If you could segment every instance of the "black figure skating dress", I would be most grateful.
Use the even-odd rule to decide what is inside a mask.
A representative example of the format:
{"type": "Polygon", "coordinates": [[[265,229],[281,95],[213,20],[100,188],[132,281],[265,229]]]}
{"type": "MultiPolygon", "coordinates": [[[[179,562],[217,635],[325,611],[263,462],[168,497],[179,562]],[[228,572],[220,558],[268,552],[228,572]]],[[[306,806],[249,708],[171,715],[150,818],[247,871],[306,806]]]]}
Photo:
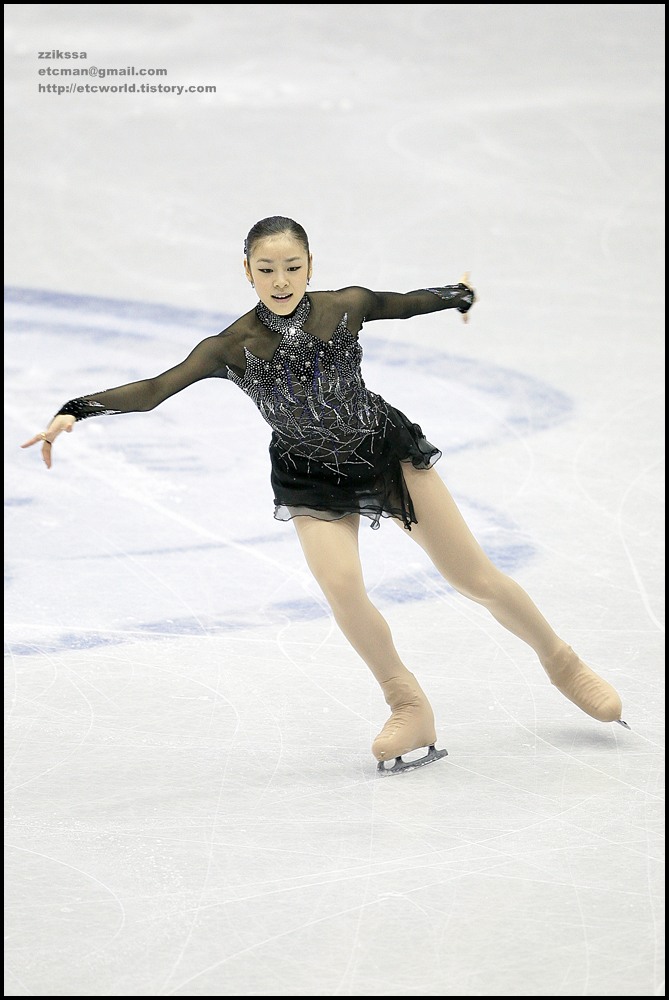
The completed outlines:
{"type": "Polygon", "coordinates": [[[228,376],[251,398],[273,430],[270,446],[271,472],[276,518],[282,520],[306,514],[324,519],[336,519],[352,512],[370,517],[375,528],[381,517],[398,517],[408,526],[415,521],[413,506],[402,476],[400,461],[411,461],[416,468],[429,468],[441,455],[441,451],[426,439],[420,427],[365,386],[361,370],[362,349],[357,335],[350,333],[344,313],[328,342],[303,331],[311,309],[307,295],[289,318],[277,317],[260,302],[256,310],[262,322],[283,336],[271,360],[260,359],[247,352],[245,374],[241,377],[230,371],[228,376]]]}
{"type": "Polygon", "coordinates": [[[202,341],[182,364],[158,377],[68,401],[59,411],[83,419],[90,416],[151,409],[170,395],[205,377],[223,377],[236,384],[251,398],[271,428],[270,455],[275,518],[285,521],[302,514],[332,521],[354,512],[368,517],[375,528],[383,517],[399,518],[408,529],[417,519],[402,472],[401,462],[411,462],[416,469],[428,469],[440,458],[441,452],[406,415],[366,387],[361,371],[362,349],[357,336],[366,317],[359,312],[366,293],[378,297],[380,315],[372,318],[401,318],[451,307],[465,313],[473,304],[474,292],[462,284],[408,293],[369,293],[364,288],[306,294],[289,317],[280,317],[261,303],[220,335],[202,341]],[[312,302],[316,302],[317,322],[310,324],[312,302]],[[348,302],[351,310],[339,311],[348,302]]]}

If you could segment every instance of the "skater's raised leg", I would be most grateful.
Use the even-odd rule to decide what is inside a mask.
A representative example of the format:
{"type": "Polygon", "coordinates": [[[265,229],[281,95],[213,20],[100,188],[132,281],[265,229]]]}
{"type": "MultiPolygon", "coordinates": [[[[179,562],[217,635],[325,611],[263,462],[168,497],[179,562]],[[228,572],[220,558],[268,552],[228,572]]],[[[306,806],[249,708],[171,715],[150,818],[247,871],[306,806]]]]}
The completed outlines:
{"type": "Polygon", "coordinates": [[[508,630],[527,643],[536,653],[549,678],[562,694],[593,718],[603,722],[621,721],[622,703],[615,689],[591,670],[555,632],[524,590],[517,583],[494,566],[470,531],[448,489],[436,470],[417,470],[406,462],[403,469],[418,521],[407,534],[423,548],[441,574],[457,591],[485,607],[508,630]]]}
{"type": "Polygon", "coordinates": [[[326,521],[303,515],[295,517],[293,522],[308,565],[325,596],[339,627],[349,642],[371,670],[381,687],[392,714],[373,744],[372,752],[379,761],[388,760],[418,748],[433,745],[436,739],[433,713],[428,700],[415,678],[402,661],[396,648],[387,622],[370,600],[365,587],[358,546],[359,515],[348,515],[336,521],[326,521]]]}

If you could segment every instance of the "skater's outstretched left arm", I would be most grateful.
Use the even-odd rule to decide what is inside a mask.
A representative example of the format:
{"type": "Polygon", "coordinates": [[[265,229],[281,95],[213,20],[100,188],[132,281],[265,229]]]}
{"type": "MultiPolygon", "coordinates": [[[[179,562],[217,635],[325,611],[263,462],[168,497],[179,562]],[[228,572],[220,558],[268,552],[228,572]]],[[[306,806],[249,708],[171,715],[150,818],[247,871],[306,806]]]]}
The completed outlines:
{"type": "Polygon", "coordinates": [[[455,308],[461,314],[464,322],[468,322],[468,313],[477,298],[475,291],[470,282],[469,272],[465,272],[460,282],[452,285],[436,286],[410,291],[405,293],[376,291],[357,286],[341,289],[339,294],[346,299],[349,315],[356,325],[375,320],[392,319],[407,319],[412,317],[455,308]]]}

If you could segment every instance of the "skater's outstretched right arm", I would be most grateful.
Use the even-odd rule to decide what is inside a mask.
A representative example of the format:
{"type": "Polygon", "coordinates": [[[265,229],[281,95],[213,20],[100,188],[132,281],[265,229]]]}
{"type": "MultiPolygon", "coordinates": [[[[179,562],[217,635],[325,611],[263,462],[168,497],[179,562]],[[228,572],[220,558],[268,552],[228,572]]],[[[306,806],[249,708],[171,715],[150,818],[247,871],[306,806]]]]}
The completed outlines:
{"type": "Polygon", "coordinates": [[[62,432],[71,432],[75,422],[94,416],[151,410],[170,397],[198,381],[212,377],[227,377],[228,351],[228,340],[223,333],[202,340],[181,363],[157,376],[74,398],[65,403],[51,421],[46,430],[33,436],[20,447],[27,448],[42,442],[42,456],[47,468],[51,468],[53,444],[62,432]]]}

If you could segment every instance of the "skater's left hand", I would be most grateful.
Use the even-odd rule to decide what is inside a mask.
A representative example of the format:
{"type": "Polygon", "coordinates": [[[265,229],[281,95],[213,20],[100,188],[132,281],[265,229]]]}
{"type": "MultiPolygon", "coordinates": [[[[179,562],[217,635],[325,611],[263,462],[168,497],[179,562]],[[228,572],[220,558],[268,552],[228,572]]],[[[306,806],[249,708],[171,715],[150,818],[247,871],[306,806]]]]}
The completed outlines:
{"type": "MultiPolygon", "coordinates": [[[[460,283],[463,284],[473,292],[474,292],[474,296],[473,300],[472,305],[477,301],[477,297],[474,289],[471,283],[470,278],[470,272],[466,271],[460,279],[460,283]]],[[[464,323],[468,323],[469,314],[469,310],[462,314],[462,319],[464,323]]]]}

